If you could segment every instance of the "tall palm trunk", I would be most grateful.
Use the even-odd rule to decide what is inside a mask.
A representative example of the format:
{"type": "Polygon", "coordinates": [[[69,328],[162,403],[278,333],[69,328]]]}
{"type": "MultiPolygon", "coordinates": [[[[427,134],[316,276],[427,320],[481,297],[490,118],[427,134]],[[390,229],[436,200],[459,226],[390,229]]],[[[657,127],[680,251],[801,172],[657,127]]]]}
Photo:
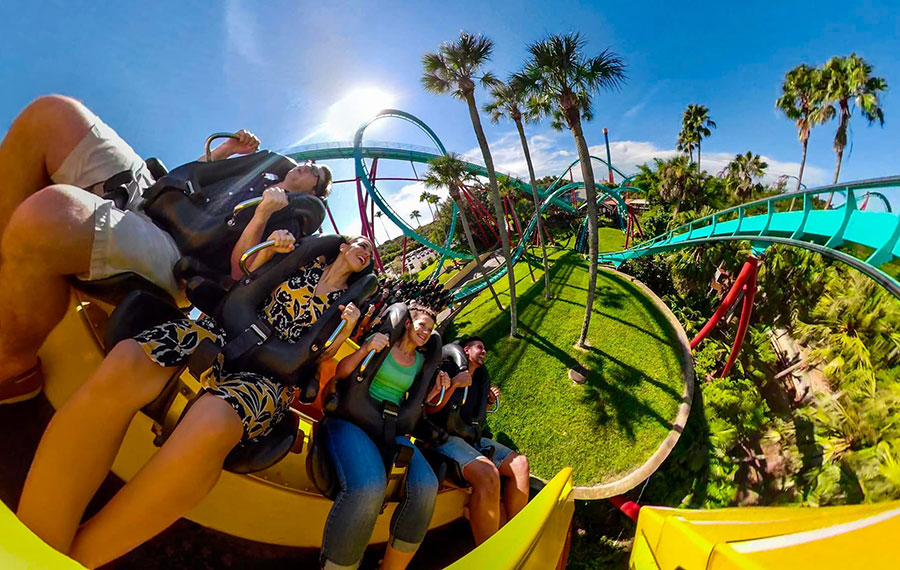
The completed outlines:
{"type": "Polygon", "coordinates": [[[535,210],[536,220],[536,226],[535,230],[538,234],[538,238],[542,253],[545,279],[544,298],[549,300],[550,290],[550,271],[546,249],[542,231],[542,221],[540,207],[540,201],[537,188],[537,184],[528,144],[521,118],[515,121],[524,153],[529,174],[530,182],[535,210]]]}
{"type": "Polygon", "coordinates": [[[470,251],[474,257],[478,271],[480,272],[488,287],[497,305],[498,309],[502,312],[504,309],[491,283],[489,282],[486,270],[482,263],[471,232],[464,206],[459,198],[458,190],[450,196],[456,203],[463,229],[470,251]]]}
{"type": "Polygon", "coordinates": [[[698,180],[701,172],[700,163],[701,165],[701,152],[700,143],[698,140],[698,144],[697,148],[698,152],[697,159],[697,166],[698,180]]]}
{"type": "Polygon", "coordinates": [[[597,197],[596,190],[594,184],[594,178],[590,156],[586,142],[584,138],[579,117],[570,123],[575,142],[584,180],[588,215],[589,245],[589,280],[585,316],[581,332],[577,343],[578,347],[584,347],[586,341],[593,308],[596,286],[598,259],[597,197]]]}
{"type": "Polygon", "coordinates": [[[800,192],[801,184],[805,166],[805,161],[807,156],[808,136],[802,140],[802,152],[800,169],[799,170],[797,186],[796,190],[800,192]]]}
{"type": "Polygon", "coordinates": [[[517,332],[516,290],[515,273],[511,258],[510,244],[505,221],[505,213],[500,198],[497,180],[491,155],[481,123],[480,118],[473,94],[469,93],[465,96],[473,126],[485,163],[489,178],[491,199],[494,207],[497,224],[500,235],[503,255],[506,263],[509,282],[510,304],[510,336],[516,336],[517,332]]]}
{"type": "MultiPolygon", "coordinates": [[[[839,102],[840,110],[840,121],[834,141],[834,149],[836,153],[836,162],[833,180],[832,184],[837,184],[841,168],[843,151],[845,147],[847,139],[847,132],[850,115],[849,105],[846,99],[839,102]]],[[[830,192],[826,205],[826,209],[830,208],[834,193],[830,192]]]]}

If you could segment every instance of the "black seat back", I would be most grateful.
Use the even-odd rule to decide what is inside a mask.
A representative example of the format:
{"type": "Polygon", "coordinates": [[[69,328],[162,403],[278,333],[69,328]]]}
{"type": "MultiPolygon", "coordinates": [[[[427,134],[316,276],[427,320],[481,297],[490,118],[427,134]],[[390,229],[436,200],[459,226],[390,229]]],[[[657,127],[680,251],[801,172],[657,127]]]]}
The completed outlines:
{"type": "Polygon", "coordinates": [[[235,446],[225,459],[224,468],[231,472],[243,474],[264,470],[280,461],[288,455],[298,436],[299,422],[299,415],[288,411],[282,420],[275,425],[268,434],[251,441],[242,442],[235,446]]]}
{"type": "Polygon", "coordinates": [[[118,342],[135,336],[153,327],[169,321],[185,319],[186,315],[174,305],[168,297],[164,297],[142,290],[136,290],[126,295],[111,314],[107,323],[104,339],[104,348],[108,353],[118,342]]]}

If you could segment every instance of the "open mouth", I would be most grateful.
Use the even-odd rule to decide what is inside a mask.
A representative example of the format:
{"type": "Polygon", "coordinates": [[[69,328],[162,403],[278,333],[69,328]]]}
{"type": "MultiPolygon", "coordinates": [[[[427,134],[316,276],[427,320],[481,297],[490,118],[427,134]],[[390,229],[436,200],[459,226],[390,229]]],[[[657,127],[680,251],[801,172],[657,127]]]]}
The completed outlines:
{"type": "Polygon", "coordinates": [[[363,265],[365,265],[368,263],[368,259],[363,255],[357,255],[357,258],[359,262],[363,265]]]}

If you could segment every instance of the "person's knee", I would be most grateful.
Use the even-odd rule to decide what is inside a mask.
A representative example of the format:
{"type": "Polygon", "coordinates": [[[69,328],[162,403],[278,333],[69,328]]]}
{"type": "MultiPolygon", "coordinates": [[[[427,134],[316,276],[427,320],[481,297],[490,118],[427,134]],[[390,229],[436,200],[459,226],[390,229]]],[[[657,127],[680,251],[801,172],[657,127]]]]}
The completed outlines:
{"type": "Polygon", "coordinates": [[[509,466],[513,476],[518,480],[527,480],[530,476],[530,465],[526,455],[516,454],[511,459],[509,466]]]}
{"type": "Polygon", "coordinates": [[[235,409],[226,401],[210,394],[204,394],[191,408],[185,418],[185,425],[190,427],[197,426],[197,443],[206,448],[219,450],[227,452],[240,442],[243,432],[243,424],[235,409]]]}
{"type": "Polygon", "coordinates": [[[344,487],[346,500],[362,507],[366,506],[370,507],[374,506],[379,507],[384,500],[387,482],[383,469],[374,469],[369,472],[359,473],[344,481],[344,487]]]}
{"type": "Polygon", "coordinates": [[[58,132],[73,129],[83,130],[86,123],[87,108],[76,99],[67,96],[55,94],[39,96],[26,106],[17,118],[15,124],[32,132],[36,135],[42,134],[49,134],[54,131],[58,132]]]}
{"type": "Polygon", "coordinates": [[[478,459],[467,465],[464,470],[464,475],[472,487],[475,492],[483,493],[491,495],[499,495],[500,487],[500,474],[496,467],[488,460],[484,460],[478,459]]]}
{"type": "Polygon", "coordinates": [[[74,186],[55,184],[40,190],[29,197],[14,210],[3,236],[2,243],[4,259],[25,255],[32,257],[46,248],[58,248],[68,243],[84,241],[88,236],[79,234],[92,230],[89,222],[93,213],[93,205],[89,202],[85,191],[74,186]]]}
{"type": "Polygon", "coordinates": [[[166,370],[152,362],[137,342],[132,339],[127,339],[116,344],[106,357],[101,366],[84,386],[91,398],[102,398],[123,406],[138,409],[153,400],[161,390],[168,375],[166,370]]]}

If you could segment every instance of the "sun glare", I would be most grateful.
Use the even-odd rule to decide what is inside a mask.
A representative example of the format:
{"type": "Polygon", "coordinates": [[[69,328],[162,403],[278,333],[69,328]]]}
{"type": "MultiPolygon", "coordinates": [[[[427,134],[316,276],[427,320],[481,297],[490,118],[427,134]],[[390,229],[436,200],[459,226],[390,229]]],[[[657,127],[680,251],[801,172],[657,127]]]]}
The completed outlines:
{"type": "Polygon", "coordinates": [[[379,89],[372,87],[363,87],[352,91],[330,106],[326,116],[326,127],[330,135],[337,139],[351,139],[361,123],[375,115],[379,111],[385,108],[390,108],[393,104],[394,100],[393,96],[379,89]]]}

